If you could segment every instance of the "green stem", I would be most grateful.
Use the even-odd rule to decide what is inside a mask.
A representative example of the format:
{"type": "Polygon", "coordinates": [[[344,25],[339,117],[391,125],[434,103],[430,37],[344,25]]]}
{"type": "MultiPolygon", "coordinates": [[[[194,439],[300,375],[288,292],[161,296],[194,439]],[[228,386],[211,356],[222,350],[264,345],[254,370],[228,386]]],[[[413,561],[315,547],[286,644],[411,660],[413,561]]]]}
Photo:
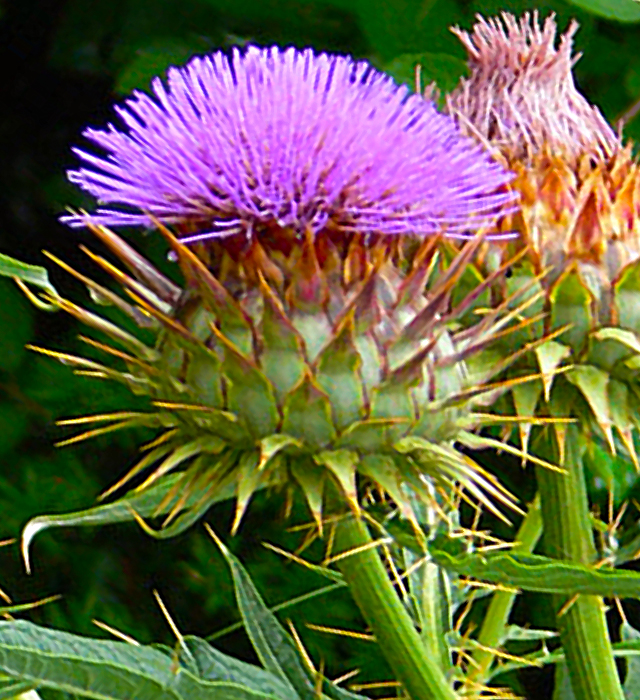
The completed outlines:
{"type": "Polygon", "coordinates": [[[430,562],[424,562],[415,574],[420,580],[420,590],[419,594],[421,638],[426,651],[430,658],[439,663],[440,667],[444,672],[451,667],[451,653],[445,636],[449,629],[449,595],[447,589],[446,575],[440,567],[430,562]]]}
{"type": "MultiPolygon", "coordinates": [[[[580,595],[574,600],[559,596],[554,597],[558,627],[574,693],[580,700],[624,700],[624,694],[619,681],[608,632],[602,599],[596,596],[580,595]]],[[[537,469],[546,547],[549,556],[585,564],[593,564],[596,556],[583,468],[579,429],[572,425],[567,428],[563,466],[567,473],[563,474],[542,468],[537,469]]],[[[535,453],[558,464],[559,454],[556,441],[549,432],[545,432],[535,453]]]]}
{"type": "Polygon", "coordinates": [[[366,526],[361,519],[349,515],[337,521],[335,537],[335,555],[355,550],[336,562],[348,585],[355,601],[375,636],[381,650],[397,679],[403,686],[411,700],[456,700],[457,696],[446,678],[438,659],[433,659],[427,653],[420,637],[407,611],[396,593],[366,526]]]}
{"type": "MultiPolygon", "coordinates": [[[[486,683],[489,676],[489,671],[495,657],[495,649],[502,644],[510,613],[517,595],[507,591],[494,592],[476,641],[487,649],[477,649],[472,655],[472,659],[465,678],[476,687],[486,683]]],[[[531,553],[534,549],[540,538],[543,529],[539,495],[531,504],[515,538],[517,544],[511,549],[515,553],[531,553]]]]}

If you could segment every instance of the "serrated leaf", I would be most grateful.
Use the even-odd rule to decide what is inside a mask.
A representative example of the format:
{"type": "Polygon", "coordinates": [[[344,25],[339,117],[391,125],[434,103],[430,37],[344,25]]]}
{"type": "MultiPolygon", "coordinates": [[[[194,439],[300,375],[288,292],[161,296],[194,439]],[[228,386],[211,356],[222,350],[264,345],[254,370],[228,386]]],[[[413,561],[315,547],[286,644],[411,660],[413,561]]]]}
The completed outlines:
{"type": "Polygon", "coordinates": [[[133,688],[136,700],[265,700],[279,700],[283,697],[251,689],[236,682],[224,681],[206,681],[175,665],[175,661],[170,656],[150,647],[88,638],[38,626],[26,621],[0,622],[0,671],[38,686],[54,689],[84,697],[106,700],[131,700],[133,688]]]}

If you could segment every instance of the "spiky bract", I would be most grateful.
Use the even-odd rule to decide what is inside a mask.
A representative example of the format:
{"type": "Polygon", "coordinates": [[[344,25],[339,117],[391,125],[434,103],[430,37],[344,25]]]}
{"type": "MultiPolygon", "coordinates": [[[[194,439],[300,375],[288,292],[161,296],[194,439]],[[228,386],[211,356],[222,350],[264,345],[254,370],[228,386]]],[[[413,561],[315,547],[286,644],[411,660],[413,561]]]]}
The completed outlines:
{"type": "Polygon", "coordinates": [[[112,208],[99,208],[94,214],[73,214],[62,219],[71,225],[152,225],[152,218],[201,239],[241,232],[248,234],[273,225],[316,233],[328,227],[363,233],[398,234],[465,233],[494,219],[504,206],[514,204],[515,193],[505,188],[512,176],[471,141],[461,136],[452,119],[437,112],[434,104],[400,87],[366,63],[306,50],[249,47],[246,51],[233,50],[230,58],[221,52],[191,60],[185,67],[169,69],[167,87],[157,78],[152,83],[153,97],[138,91],[117,110],[126,130],[110,125],[106,130],[88,129],[84,135],[106,153],[98,156],[77,148],[75,152],[87,166],[69,173],[69,179],[112,208]]]}
{"type": "Polygon", "coordinates": [[[434,487],[450,496],[461,487],[496,512],[493,500],[512,503],[496,481],[453,447],[480,419],[472,413],[474,397],[490,390],[484,382],[500,365],[475,378],[468,375],[464,359],[480,352],[510,323],[503,306],[487,313],[473,328],[457,333],[454,323],[496,279],[495,274],[453,309],[450,304],[451,291],[481,242],[471,241],[441,275],[435,274],[436,239],[381,237],[365,243],[362,236],[308,235],[301,245],[295,234],[256,238],[248,246],[243,236],[207,245],[207,264],[161,227],[172,246],[187,284],[184,290],[177,288],[112,232],[100,226],[93,231],[131,271],[131,277],[92,253],[92,258],[122,283],[134,305],[81,276],[94,293],[112,303],[142,326],[156,329],[157,341],[153,347],[93,314],[59,298],[54,302],[111,339],[121,350],[90,342],[127,365],[124,370],[65,355],[62,359],[97,377],[117,380],[152,398],[154,409],[148,413],[106,415],[63,421],[70,424],[107,423],[83,437],[129,425],[148,425],[162,430],[138,465],[121,482],[154,465],[148,484],[174,469],[184,467],[180,480],[167,495],[174,516],[188,505],[187,521],[223,488],[233,488],[237,497],[236,527],[253,492],[271,484],[300,487],[320,528],[325,485],[329,479],[357,511],[356,475],[391,495],[407,517],[414,518],[407,488],[427,499],[433,499],[434,487]]]}
{"type": "MultiPolygon", "coordinates": [[[[503,291],[541,276],[539,285],[547,301],[536,309],[546,314],[545,331],[565,332],[536,352],[537,368],[545,377],[544,381],[514,389],[517,412],[531,414],[538,406],[554,415],[577,415],[587,435],[590,427],[605,436],[612,450],[616,447],[611,426],[615,426],[632,458],[637,462],[631,436],[632,427],[640,427],[640,374],[640,224],[640,169],[631,152],[606,122],[602,114],[577,91],[570,71],[576,59],[571,56],[572,37],[578,26],[573,22],[555,49],[556,26],[551,16],[540,28],[538,16],[526,14],[520,21],[505,13],[500,19],[480,19],[470,34],[455,29],[467,49],[471,73],[448,98],[448,110],[465,130],[491,146],[517,175],[514,185],[521,195],[522,211],[505,216],[499,227],[521,234],[511,245],[491,244],[485,248],[484,269],[491,270],[516,249],[524,251],[523,263],[515,268],[503,291]]],[[[535,337],[533,325],[522,343],[535,337]]],[[[529,428],[521,425],[524,442],[529,428]]]]}

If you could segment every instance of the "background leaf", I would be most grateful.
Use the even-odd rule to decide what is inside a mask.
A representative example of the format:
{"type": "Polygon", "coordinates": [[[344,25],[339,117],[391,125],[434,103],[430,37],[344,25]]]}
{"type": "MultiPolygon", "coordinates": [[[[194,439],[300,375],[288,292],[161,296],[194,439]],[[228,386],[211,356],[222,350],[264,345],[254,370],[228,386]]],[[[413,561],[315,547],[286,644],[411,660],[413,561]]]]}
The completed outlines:
{"type": "MultiPolygon", "coordinates": [[[[210,678],[205,680],[176,665],[175,659],[155,649],[119,642],[95,640],[37,626],[25,621],[0,622],[0,668],[5,673],[37,685],[56,689],[86,697],[99,697],[105,700],[130,700],[134,688],[136,700],[190,700],[196,697],[200,700],[273,700],[278,696],[246,687],[238,682],[210,678]]],[[[226,670],[219,668],[224,676],[226,670]]]]}
{"type": "Polygon", "coordinates": [[[631,0],[628,2],[625,0],[568,0],[573,4],[589,11],[596,15],[621,22],[640,22],[640,7],[631,0]]]}

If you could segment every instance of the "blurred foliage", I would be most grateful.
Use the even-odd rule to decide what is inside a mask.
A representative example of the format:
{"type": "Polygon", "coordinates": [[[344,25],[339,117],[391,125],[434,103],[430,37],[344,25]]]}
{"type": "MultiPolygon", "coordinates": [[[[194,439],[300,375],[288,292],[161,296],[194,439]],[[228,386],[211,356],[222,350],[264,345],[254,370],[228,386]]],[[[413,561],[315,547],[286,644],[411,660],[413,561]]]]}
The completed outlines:
{"type": "MultiPolygon", "coordinates": [[[[64,229],[55,218],[68,205],[88,205],[88,200],[65,181],[64,170],[74,164],[69,145],[81,143],[81,128],[114,119],[111,104],[133,89],[147,90],[152,77],[198,53],[249,43],[306,46],[364,57],[414,88],[415,65],[420,62],[422,86],[435,81],[442,90],[450,90],[464,69],[464,50],[446,27],[456,24],[470,29],[474,15],[538,8],[542,16],[554,11],[561,29],[574,17],[581,23],[575,50],[584,53],[576,68],[577,83],[613,123],[626,116],[625,135],[640,141],[640,6],[630,0],[349,0],[47,0],[11,0],[0,7],[0,52],[3,68],[0,108],[0,251],[31,263],[46,264],[40,250],[45,247],[83,271],[89,267],[77,244],[89,240],[87,233],[64,229]]],[[[24,350],[26,342],[73,353],[80,343],[71,319],[35,312],[9,280],[0,280],[0,538],[18,535],[25,522],[36,514],[61,512],[87,507],[135,461],[138,446],[149,435],[124,433],[57,450],[52,444],[66,435],[54,422],[56,418],[135,406],[135,396],[73,375],[68,368],[24,350]]],[[[38,537],[34,545],[35,575],[26,578],[16,547],[0,549],[1,586],[21,601],[61,592],[63,600],[33,611],[31,620],[78,633],[105,635],[90,623],[94,617],[145,642],[173,640],[150,592],[158,588],[181,630],[205,637],[237,621],[231,581],[221,556],[199,527],[171,541],[153,542],[132,524],[98,530],[57,530],[38,537]]],[[[307,520],[306,510],[296,503],[286,524],[273,499],[259,496],[230,547],[241,556],[271,606],[322,586],[327,582],[314,573],[287,562],[262,546],[264,540],[294,550],[304,535],[284,528],[307,520]]],[[[308,630],[306,623],[363,629],[346,591],[338,590],[286,610],[315,660],[323,659],[330,677],[359,667],[358,682],[386,679],[388,671],[371,644],[308,630]]],[[[595,446],[591,461],[593,495],[606,520],[610,501],[616,509],[640,490],[634,467],[595,446]]],[[[503,456],[487,453],[481,456],[525,502],[533,496],[533,474],[503,456]]],[[[549,675],[521,673],[511,687],[531,698],[548,696],[549,675]]],[[[541,627],[552,625],[544,596],[527,595],[517,606],[541,627]]],[[[214,641],[224,651],[255,662],[245,634],[236,630],[214,641]]],[[[135,234],[136,242],[171,275],[175,273],[161,242],[135,234]]],[[[51,280],[65,295],[86,301],[86,292],[55,268],[51,280]]],[[[208,517],[218,532],[228,532],[231,515],[229,504],[215,506],[208,517]]],[[[636,543],[638,512],[631,506],[622,521],[629,542],[636,543]]],[[[506,525],[486,520],[499,534],[506,525]]]]}

